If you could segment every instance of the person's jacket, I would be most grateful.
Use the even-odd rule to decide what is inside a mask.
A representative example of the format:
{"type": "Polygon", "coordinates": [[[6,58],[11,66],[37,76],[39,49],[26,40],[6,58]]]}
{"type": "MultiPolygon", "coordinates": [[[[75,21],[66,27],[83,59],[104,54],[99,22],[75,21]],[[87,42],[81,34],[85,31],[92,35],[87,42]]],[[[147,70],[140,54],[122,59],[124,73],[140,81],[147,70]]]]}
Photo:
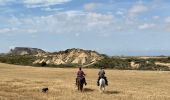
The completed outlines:
{"type": "Polygon", "coordinates": [[[98,74],[100,78],[101,77],[105,77],[105,71],[104,70],[100,70],[98,74]]]}
{"type": "Polygon", "coordinates": [[[77,77],[84,78],[85,75],[83,71],[81,70],[80,69],[77,73],[77,77]]]}

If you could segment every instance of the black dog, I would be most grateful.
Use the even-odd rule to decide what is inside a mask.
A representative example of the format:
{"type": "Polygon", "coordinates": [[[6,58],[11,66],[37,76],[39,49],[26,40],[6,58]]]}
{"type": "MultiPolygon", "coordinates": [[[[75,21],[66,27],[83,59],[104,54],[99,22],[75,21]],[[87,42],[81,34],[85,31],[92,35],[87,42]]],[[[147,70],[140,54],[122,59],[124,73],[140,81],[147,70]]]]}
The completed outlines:
{"type": "Polygon", "coordinates": [[[44,88],[43,87],[42,92],[46,93],[48,90],[48,88],[44,88]]]}

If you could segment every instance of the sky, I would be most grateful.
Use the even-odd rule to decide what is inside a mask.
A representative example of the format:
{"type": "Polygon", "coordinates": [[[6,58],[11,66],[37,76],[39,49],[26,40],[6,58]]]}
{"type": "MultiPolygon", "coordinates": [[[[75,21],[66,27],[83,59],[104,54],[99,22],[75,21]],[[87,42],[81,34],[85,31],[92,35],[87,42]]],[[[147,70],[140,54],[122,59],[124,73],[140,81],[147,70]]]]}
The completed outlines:
{"type": "Polygon", "coordinates": [[[81,48],[87,50],[96,50],[97,52],[113,56],[118,56],[122,55],[127,56],[149,56],[170,55],[170,11],[170,0],[0,0],[0,52],[3,53],[8,52],[11,48],[18,47],[28,47],[39,48],[50,52],[64,50],[70,48],[81,48]]]}

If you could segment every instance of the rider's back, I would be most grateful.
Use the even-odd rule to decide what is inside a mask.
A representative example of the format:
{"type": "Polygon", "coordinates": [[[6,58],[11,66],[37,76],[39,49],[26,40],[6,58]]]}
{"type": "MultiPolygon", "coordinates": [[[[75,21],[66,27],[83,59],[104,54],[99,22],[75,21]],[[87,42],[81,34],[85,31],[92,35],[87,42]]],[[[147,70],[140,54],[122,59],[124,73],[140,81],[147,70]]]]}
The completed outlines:
{"type": "Polygon", "coordinates": [[[79,77],[83,78],[85,74],[84,73],[82,70],[79,70],[77,73],[77,77],[79,77]]]}
{"type": "Polygon", "coordinates": [[[105,71],[104,70],[100,70],[98,74],[100,78],[101,77],[105,77],[105,71]]]}

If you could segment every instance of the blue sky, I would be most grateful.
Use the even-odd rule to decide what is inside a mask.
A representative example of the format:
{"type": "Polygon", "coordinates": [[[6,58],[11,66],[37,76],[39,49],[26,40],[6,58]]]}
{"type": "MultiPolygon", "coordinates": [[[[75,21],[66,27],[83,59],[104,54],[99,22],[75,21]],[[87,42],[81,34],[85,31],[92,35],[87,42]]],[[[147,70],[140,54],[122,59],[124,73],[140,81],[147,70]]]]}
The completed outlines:
{"type": "Polygon", "coordinates": [[[0,0],[0,52],[8,52],[10,48],[19,47],[34,47],[46,50],[47,51],[57,51],[64,50],[70,48],[79,48],[99,51],[97,52],[112,55],[142,56],[146,55],[153,56],[166,55],[170,55],[170,12],[170,0],[0,0]]]}

